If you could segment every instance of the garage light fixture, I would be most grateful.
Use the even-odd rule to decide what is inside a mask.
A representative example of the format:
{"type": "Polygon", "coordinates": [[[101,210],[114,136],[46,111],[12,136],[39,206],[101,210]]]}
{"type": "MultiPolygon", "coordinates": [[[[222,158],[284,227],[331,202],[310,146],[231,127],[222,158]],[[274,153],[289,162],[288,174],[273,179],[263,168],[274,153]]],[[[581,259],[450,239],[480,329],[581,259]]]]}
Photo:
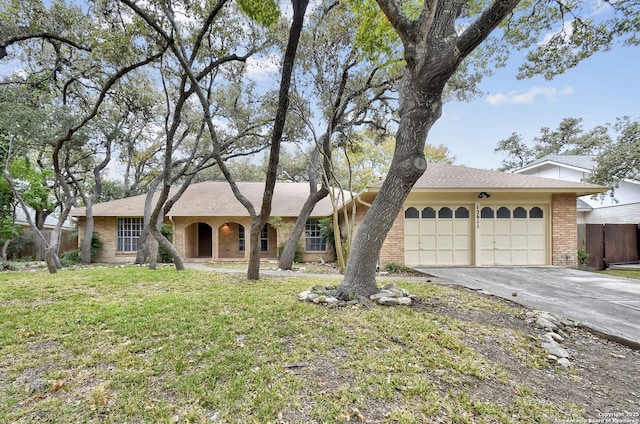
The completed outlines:
{"type": "Polygon", "coordinates": [[[492,196],[488,193],[483,191],[479,193],[478,198],[482,199],[483,198],[489,198],[492,196]]]}

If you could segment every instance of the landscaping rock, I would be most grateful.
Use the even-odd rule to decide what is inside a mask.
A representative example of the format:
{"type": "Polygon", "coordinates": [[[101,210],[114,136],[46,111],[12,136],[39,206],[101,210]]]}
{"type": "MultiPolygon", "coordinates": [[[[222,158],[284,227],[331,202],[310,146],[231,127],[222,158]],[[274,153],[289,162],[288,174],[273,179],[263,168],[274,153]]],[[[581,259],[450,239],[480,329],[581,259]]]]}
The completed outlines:
{"type": "Polygon", "coordinates": [[[546,317],[539,316],[536,321],[536,326],[539,328],[544,329],[548,331],[557,331],[559,328],[555,323],[545,318],[546,317]]]}
{"type": "Polygon", "coordinates": [[[410,298],[408,297],[382,297],[378,299],[377,298],[377,303],[381,305],[389,306],[400,305],[408,305],[412,302],[410,298]]]}
{"type": "Polygon", "coordinates": [[[335,288],[321,285],[317,285],[298,294],[299,301],[311,302],[331,307],[344,306],[353,306],[353,305],[370,303],[371,301],[381,305],[391,306],[392,305],[408,305],[412,304],[413,299],[419,299],[419,297],[411,295],[404,289],[397,286],[398,285],[392,283],[383,285],[379,292],[372,295],[368,298],[359,296],[355,299],[345,302],[333,296],[335,288]]]}
{"type": "Polygon", "coordinates": [[[559,358],[567,358],[569,357],[569,353],[556,342],[555,341],[551,342],[543,343],[542,346],[548,354],[555,356],[559,358]]]}
{"type": "Polygon", "coordinates": [[[570,361],[566,358],[561,358],[557,360],[557,362],[558,364],[565,368],[570,368],[572,365],[570,361]]]}

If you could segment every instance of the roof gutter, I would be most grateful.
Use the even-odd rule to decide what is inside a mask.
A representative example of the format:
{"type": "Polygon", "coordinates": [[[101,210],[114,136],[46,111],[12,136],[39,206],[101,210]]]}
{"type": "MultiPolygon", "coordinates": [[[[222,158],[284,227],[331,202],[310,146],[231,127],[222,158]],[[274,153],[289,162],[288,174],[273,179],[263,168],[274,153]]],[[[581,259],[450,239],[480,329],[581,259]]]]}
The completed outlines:
{"type": "Polygon", "coordinates": [[[373,206],[367,202],[363,201],[359,196],[355,198],[358,202],[359,203],[369,208],[370,208],[373,206]]]}

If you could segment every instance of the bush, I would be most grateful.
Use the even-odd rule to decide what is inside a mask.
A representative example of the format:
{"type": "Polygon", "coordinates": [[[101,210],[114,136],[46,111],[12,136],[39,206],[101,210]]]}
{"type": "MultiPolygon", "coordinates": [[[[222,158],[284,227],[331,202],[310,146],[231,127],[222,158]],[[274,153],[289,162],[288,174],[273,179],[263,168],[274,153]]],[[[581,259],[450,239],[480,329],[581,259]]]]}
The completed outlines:
{"type": "Polygon", "coordinates": [[[579,249],[578,252],[578,261],[580,268],[585,268],[588,266],[590,258],[590,253],[589,253],[584,249],[579,249]]]}
{"type": "MultiPolygon", "coordinates": [[[[158,260],[162,263],[172,263],[173,259],[167,249],[163,246],[159,244],[158,251],[158,260]]],[[[173,227],[169,225],[163,225],[161,229],[161,233],[171,242],[173,237],[173,227]]]]}
{"type": "Polygon", "coordinates": [[[389,273],[398,274],[417,274],[417,272],[413,269],[404,265],[396,263],[388,263],[384,265],[383,270],[389,273]]]}
{"type": "Polygon", "coordinates": [[[99,239],[98,234],[94,232],[92,235],[90,252],[91,250],[91,262],[94,262],[95,258],[98,254],[103,245],[102,241],[99,239]]]}
{"type": "Polygon", "coordinates": [[[80,256],[79,255],[79,251],[76,249],[72,250],[70,250],[65,252],[61,255],[60,260],[61,264],[65,267],[81,264],[80,256]]]}
{"type": "MultiPolygon", "coordinates": [[[[60,257],[60,261],[63,266],[69,266],[81,264],[82,262],[79,249],[75,249],[64,252],[60,257]]],[[[102,241],[99,239],[98,234],[94,232],[92,235],[90,251],[91,256],[90,260],[92,264],[93,263],[103,245],[102,241]]]]}
{"type": "MultiPolygon", "coordinates": [[[[296,249],[294,255],[294,263],[301,263],[303,259],[303,254],[302,247],[299,243],[297,246],[296,244],[296,249]]],[[[277,252],[277,258],[279,259],[281,258],[281,254],[284,248],[285,245],[286,244],[282,243],[278,245],[277,252]]]]}

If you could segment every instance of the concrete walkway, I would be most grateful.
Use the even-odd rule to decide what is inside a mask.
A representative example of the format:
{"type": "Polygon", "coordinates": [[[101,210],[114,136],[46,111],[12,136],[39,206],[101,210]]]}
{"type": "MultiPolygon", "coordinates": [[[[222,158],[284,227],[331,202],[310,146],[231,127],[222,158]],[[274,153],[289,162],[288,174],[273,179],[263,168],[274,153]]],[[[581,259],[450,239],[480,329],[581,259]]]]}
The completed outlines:
{"type": "Polygon", "coordinates": [[[640,350],[640,280],[611,276],[590,272],[554,267],[474,267],[472,268],[417,268],[421,272],[459,284],[472,289],[481,290],[500,297],[511,300],[529,308],[543,310],[579,321],[581,325],[610,339],[640,350]]]}

